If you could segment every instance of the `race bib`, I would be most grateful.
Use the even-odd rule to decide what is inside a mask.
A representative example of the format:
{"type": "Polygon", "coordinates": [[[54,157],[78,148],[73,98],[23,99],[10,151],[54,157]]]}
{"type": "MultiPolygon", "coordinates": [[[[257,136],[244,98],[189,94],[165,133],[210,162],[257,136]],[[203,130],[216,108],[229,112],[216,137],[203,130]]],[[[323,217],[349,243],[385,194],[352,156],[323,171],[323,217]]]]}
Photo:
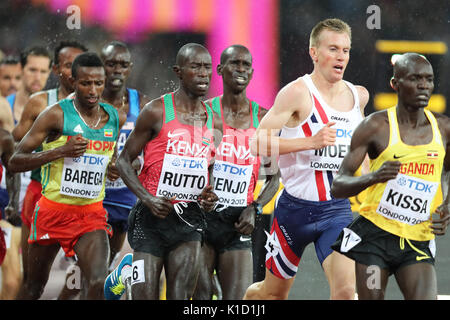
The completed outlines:
{"type": "Polygon", "coordinates": [[[90,199],[94,199],[98,197],[103,187],[103,183],[107,166],[109,162],[109,158],[107,155],[89,154],[85,154],[77,158],[65,158],[61,179],[61,184],[60,193],[68,196],[85,198],[90,199]]]}
{"type": "Polygon", "coordinates": [[[214,165],[214,191],[219,198],[218,203],[228,206],[246,206],[248,190],[253,170],[253,165],[239,165],[217,160],[214,165]]]}
{"type": "Polygon", "coordinates": [[[126,188],[126,186],[122,179],[119,177],[118,179],[114,181],[110,181],[109,179],[106,179],[105,186],[105,188],[112,189],[121,189],[126,188]]]}
{"type": "MultiPolygon", "coordinates": [[[[131,131],[134,127],[134,122],[126,122],[121,129],[117,142],[117,157],[120,155],[123,149],[127,139],[131,131]]],[[[126,186],[122,179],[120,177],[114,181],[110,181],[109,179],[106,179],[105,184],[105,188],[112,189],[121,189],[126,188],[126,186]]]]}
{"type": "Polygon", "coordinates": [[[169,198],[176,197],[176,200],[189,201],[196,201],[202,190],[207,186],[208,180],[208,163],[206,158],[196,158],[169,154],[165,154],[162,171],[161,173],[157,191],[157,196],[160,196],[169,198]]]}
{"type": "Polygon", "coordinates": [[[361,237],[352,230],[344,227],[343,232],[343,237],[341,243],[340,251],[345,253],[361,242],[361,237]]]}
{"type": "Polygon", "coordinates": [[[411,225],[415,225],[428,220],[430,216],[430,210],[432,202],[438,189],[439,183],[424,180],[402,174],[398,174],[396,178],[388,181],[380,202],[376,212],[387,218],[411,225]]]}
{"type": "MultiPolygon", "coordinates": [[[[336,130],[336,140],[335,144],[331,146],[327,146],[321,149],[314,150],[310,158],[310,168],[315,170],[326,171],[330,170],[333,171],[338,171],[343,160],[345,156],[349,150],[353,130],[342,127],[342,128],[334,126],[336,130]]],[[[316,133],[319,131],[318,129],[316,133]]]]}
{"type": "Polygon", "coordinates": [[[133,285],[137,283],[141,283],[145,282],[145,277],[144,260],[136,260],[138,261],[133,261],[132,265],[131,276],[131,285],[133,285]]]}

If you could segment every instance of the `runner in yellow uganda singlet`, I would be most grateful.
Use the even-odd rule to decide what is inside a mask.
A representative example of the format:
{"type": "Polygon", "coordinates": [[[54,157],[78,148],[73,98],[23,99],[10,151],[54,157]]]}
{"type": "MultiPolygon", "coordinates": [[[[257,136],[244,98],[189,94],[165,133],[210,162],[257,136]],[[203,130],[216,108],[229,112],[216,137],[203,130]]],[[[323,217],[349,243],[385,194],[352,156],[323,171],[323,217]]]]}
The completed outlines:
{"type": "Polygon", "coordinates": [[[369,187],[367,191],[367,196],[360,208],[360,214],[371,221],[380,228],[397,236],[412,240],[423,241],[434,239],[434,235],[430,228],[431,208],[434,208],[441,176],[445,152],[436,119],[430,111],[424,110],[432,128],[433,134],[432,141],[427,144],[411,146],[403,143],[401,139],[397,121],[396,108],[387,109],[390,129],[390,137],[388,146],[378,157],[370,161],[370,171],[373,172],[379,169],[385,161],[401,161],[401,167],[396,178],[384,183],[378,183],[369,187]]]}

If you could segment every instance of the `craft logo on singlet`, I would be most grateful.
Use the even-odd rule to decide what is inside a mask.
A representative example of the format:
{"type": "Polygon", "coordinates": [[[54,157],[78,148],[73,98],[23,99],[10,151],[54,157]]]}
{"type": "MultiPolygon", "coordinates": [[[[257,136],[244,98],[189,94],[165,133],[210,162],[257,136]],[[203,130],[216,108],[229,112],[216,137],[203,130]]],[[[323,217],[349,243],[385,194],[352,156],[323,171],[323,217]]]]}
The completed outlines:
{"type": "Polygon", "coordinates": [[[329,117],[332,119],[330,120],[344,122],[346,123],[349,123],[350,121],[349,119],[345,117],[340,117],[331,115],[333,116],[329,117]]]}

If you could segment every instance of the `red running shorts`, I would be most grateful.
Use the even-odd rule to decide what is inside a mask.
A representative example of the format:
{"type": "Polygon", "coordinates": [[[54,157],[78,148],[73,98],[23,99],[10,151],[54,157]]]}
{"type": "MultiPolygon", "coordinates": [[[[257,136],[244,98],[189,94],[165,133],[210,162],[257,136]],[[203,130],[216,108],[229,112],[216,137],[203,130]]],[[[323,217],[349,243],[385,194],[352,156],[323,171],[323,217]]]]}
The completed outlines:
{"type": "Polygon", "coordinates": [[[37,202],[33,217],[28,244],[37,243],[41,245],[47,245],[55,243],[59,243],[63,249],[67,257],[75,255],[73,248],[81,236],[87,233],[97,230],[105,230],[109,236],[112,236],[112,227],[107,223],[108,213],[103,207],[102,201],[87,205],[74,205],[64,204],[52,201],[43,196],[37,202]]]}

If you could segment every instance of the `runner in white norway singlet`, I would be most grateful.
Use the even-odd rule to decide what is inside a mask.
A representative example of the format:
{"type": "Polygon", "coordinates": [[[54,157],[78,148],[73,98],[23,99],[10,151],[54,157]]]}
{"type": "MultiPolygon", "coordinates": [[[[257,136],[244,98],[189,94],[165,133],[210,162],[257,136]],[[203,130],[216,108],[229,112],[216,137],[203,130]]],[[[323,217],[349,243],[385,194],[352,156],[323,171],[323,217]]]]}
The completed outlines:
{"type": "Polygon", "coordinates": [[[334,176],[338,170],[343,159],[349,148],[353,131],[363,119],[360,108],[358,94],[354,85],[344,80],[345,84],[349,87],[353,94],[354,100],[353,108],[348,112],[337,111],[329,106],[321,96],[318,90],[312,82],[310,75],[307,74],[302,77],[310,92],[313,104],[311,112],[307,119],[295,127],[291,128],[283,126],[279,137],[288,138],[309,137],[316,134],[328,121],[337,122],[332,128],[337,129],[336,138],[336,142],[334,146],[328,146],[319,150],[310,150],[280,155],[279,161],[279,165],[282,181],[287,192],[291,195],[297,198],[312,201],[324,201],[333,199],[330,193],[331,186],[334,176]]]}

